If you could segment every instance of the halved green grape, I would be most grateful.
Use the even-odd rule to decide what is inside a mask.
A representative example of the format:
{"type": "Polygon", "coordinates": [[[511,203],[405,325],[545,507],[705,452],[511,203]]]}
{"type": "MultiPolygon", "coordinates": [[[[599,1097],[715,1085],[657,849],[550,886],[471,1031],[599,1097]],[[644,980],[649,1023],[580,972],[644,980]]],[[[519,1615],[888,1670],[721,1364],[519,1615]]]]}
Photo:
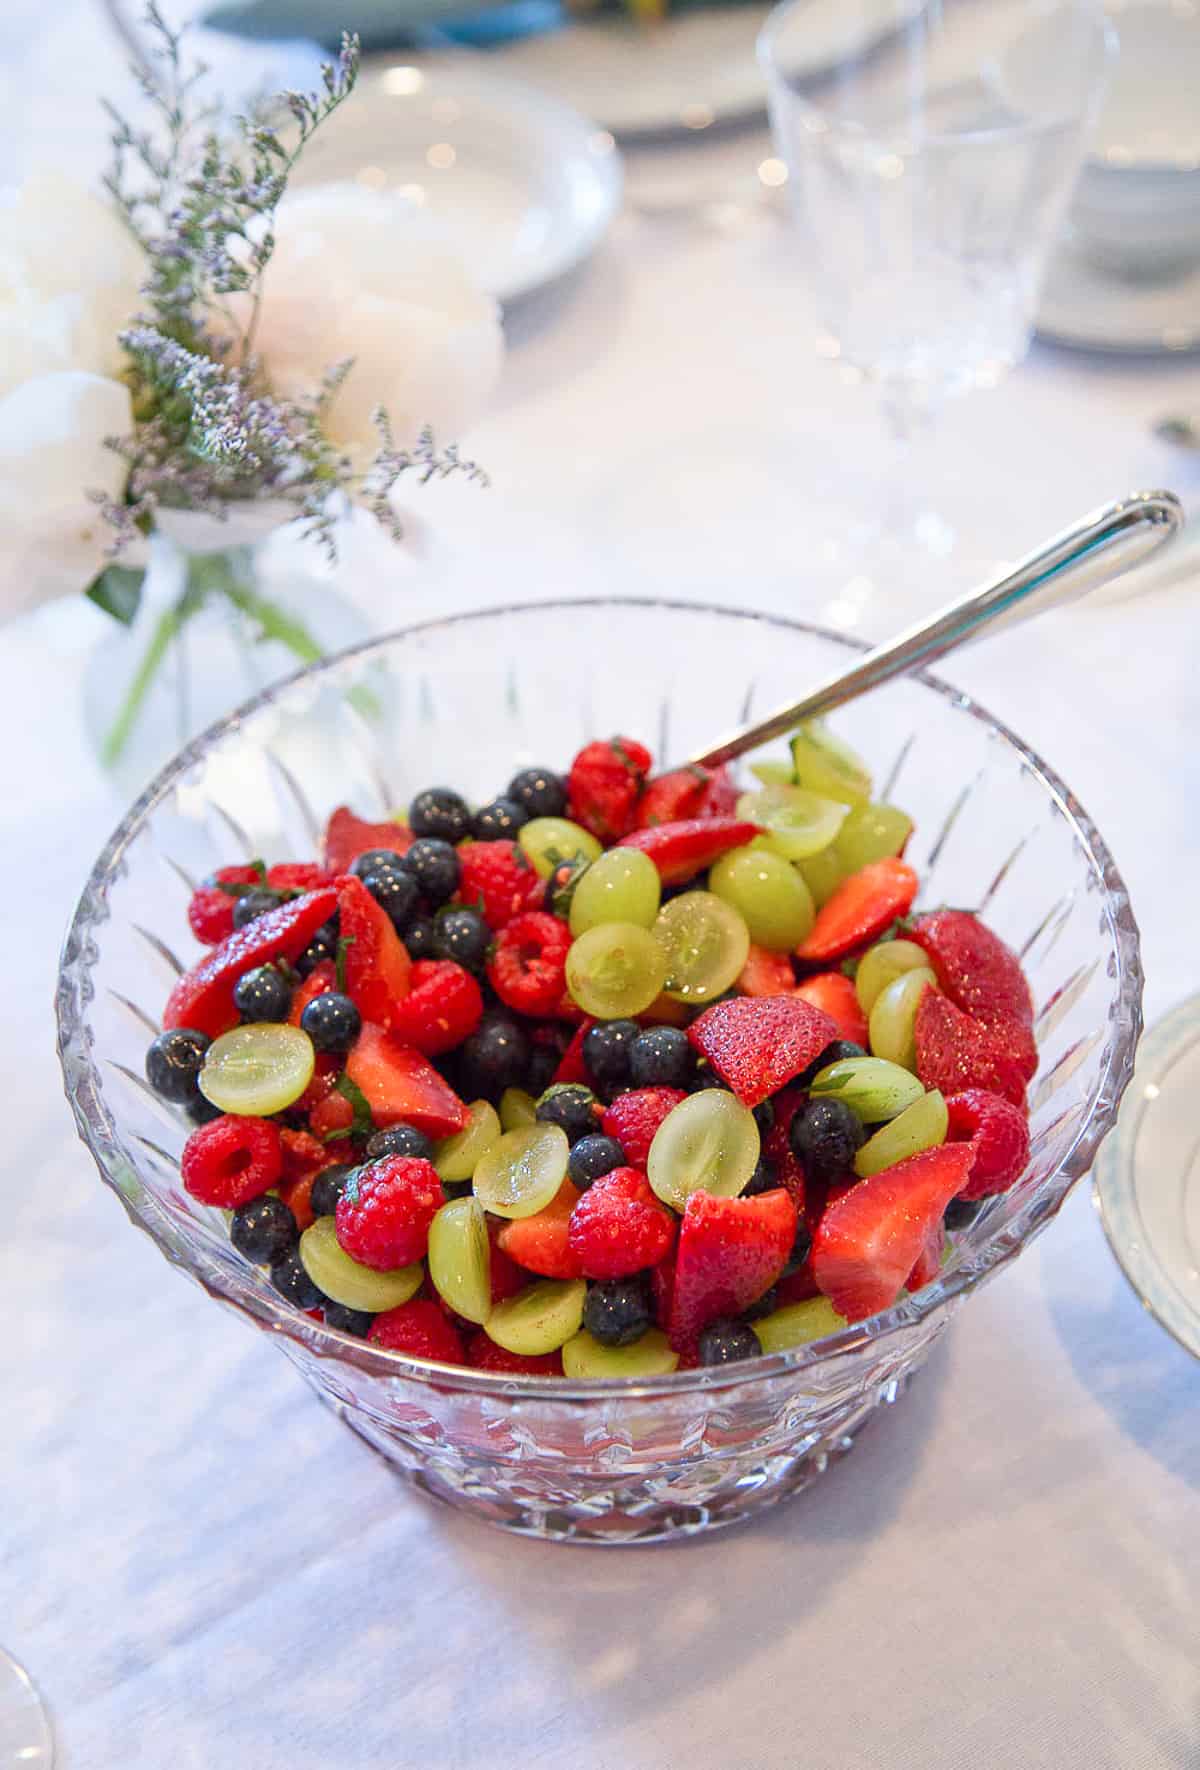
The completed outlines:
{"type": "Polygon", "coordinates": [[[745,921],[752,942],[773,951],[791,951],[810,933],[815,917],[815,909],[806,883],[791,863],[770,850],[747,846],[728,852],[710,867],[709,890],[736,909],[745,921]]]}
{"type": "Polygon", "coordinates": [[[292,1105],[304,1092],[312,1078],[315,1056],[311,1040],[301,1029],[285,1024],[258,1022],[240,1026],[217,1038],[208,1048],[198,1079],[200,1090],[209,1101],[224,1113],[267,1117],[292,1105]]]}
{"type": "Polygon", "coordinates": [[[736,816],[763,826],[771,847],[789,861],[799,861],[822,851],[834,841],[847,815],[847,805],[819,795],[802,786],[777,784],[741,795],[736,803],[736,816]]]}
{"type": "Polygon", "coordinates": [[[652,933],[665,962],[664,992],[670,997],[691,1003],[709,1002],[733,984],[742,971],[749,953],[750,935],[743,917],[721,898],[708,891],[690,891],[670,900],[660,911],[652,933]]]}
{"type": "Polygon", "coordinates": [[[704,1089],[676,1105],[662,1122],[651,1143],[647,1161],[647,1175],[653,1192],[668,1205],[682,1213],[689,1194],[700,1189],[724,1198],[740,1195],[756,1169],[761,1151],[759,1128],[750,1110],[724,1089],[704,1089]]]}
{"type": "Polygon", "coordinates": [[[602,852],[602,845],[591,833],[572,821],[556,817],[533,818],[521,827],[517,835],[518,844],[540,877],[548,879],[556,865],[580,856],[587,862],[596,861],[602,852]]]}
{"type": "Polygon", "coordinates": [[[328,1297],[347,1308],[375,1313],[396,1307],[410,1300],[420,1287],[424,1277],[424,1266],[420,1261],[389,1271],[378,1271],[362,1265],[345,1252],[337,1242],[334,1217],[317,1218],[300,1236],[299,1253],[302,1265],[313,1283],[328,1297]]]}
{"type": "Polygon", "coordinates": [[[441,1179],[451,1183],[471,1180],[480,1158],[501,1136],[501,1122],[495,1108],[488,1101],[480,1099],[470,1104],[468,1124],[459,1132],[437,1143],[434,1153],[434,1164],[441,1179]]]}
{"type": "Polygon", "coordinates": [[[825,1297],[818,1297],[778,1309],[751,1324],[765,1354],[777,1352],[818,1340],[838,1332],[849,1324],[825,1297]]]}
{"type": "Polygon", "coordinates": [[[536,1103],[533,1097],[524,1090],[514,1087],[504,1089],[499,1104],[499,1117],[502,1130],[509,1131],[522,1126],[531,1125],[536,1122],[536,1103]]]}
{"type": "Polygon", "coordinates": [[[839,856],[836,842],[820,852],[795,862],[796,867],[808,886],[815,906],[818,910],[828,901],[847,875],[839,856]]]}
{"type": "Polygon", "coordinates": [[[649,1328],[636,1343],[623,1346],[602,1345],[586,1330],[582,1330],[564,1344],[562,1351],[564,1375],[573,1378],[602,1378],[643,1377],[668,1374],[677,1368],[680,1356],[670,1346],[665,1335],[659,1329],[649,1328]]]}
{"type": "Polygon", "coordinates": [[[490,1244],[484,1211],[475,1197],[467,1196],[447,1202],[438,1212],[430,1227],[428,1245],[428,1265],[430,1279],[443,1301],[460,1316],[479,1324],[485,1323],[491,1312],[490,1244]]]}
{"type": "Polygon", "coordinates": [[[887,804],[869,804],[852,807],[837,836],[835,848],[847,874],[854,872],[875,861],[899,855],[913,830],[913,821],[905,812],[887,804]]]}
{"type": "Polygon", "coordinates": [[[518,1219],[534,1215],[552,1201],[566,1176],[569,1151],[567,1136],[560,1126],[548,1123],[537,1123],[506,1132],[491,1144],[476,1165],[473,1177],[473,1193],[485,1210],[506,1218],[518,1219]]]}
{"type": "Polygon", "coordinates": [[[929,967],[929,956],[921,947],[911,941],[898,939],[879,943],[868,950],[860,960],[855,977],[855,987],[860,1007],[869,1016],[876,1000],[893,981],[904,973],[929,967]]]}
{"type": "Polygon", "coordinates": [[[585,1012],[599,1019],[625,1018],[643,1012],[663,989],[667,974],[666,957],[654,933],[633,923],[609,923],[589,930],[573,942],[566,959],[567,987],[573,999],[585,1012]]]}
{"type": "Polygon", "coordinates": [[[813,1097],[840,1099],[848,1105],[864,1123],[877,1124],[893,1119],[916,1101],[924,1091],[918,1079],[901,1066],[877,1057],[864,1056],[839,1060],[821,1070],[813,1080],[810,1091],[813,1097]]]}
{"type": "Polygon", "coordinates": [[[577,937],[597,926],[617,922],[651,928],[659,909],[662,888],[658,871],[650,857],[637,849],[614,847],[589,866],[579,879],[571,898],[569,924],[572,935],[577,937]]]}
{"type": "Polygon", "coordinates": [[[490,1339],[508,1351],[525,1356],[539,1356],[553,1351],[564,1345],[580,1331],[587,1288],[584,1279],[569,1281],[544,1280],[533,1284],[495,1307],[487,1319],[485,1331],[490,1339]]]}
{"type": "Polygon", "coordinates": [[[855,1156],[854,1167],[859,1177],[866,1178],[927,1149],[939,1146],[945,1141],[948,1129],[948,1110],[941,1092],[932,1091],[923,1095],[891,1122],[884,1125],[863,1144],[855,1156]]]}
{"type": "Polygon", "coordinates": [[[871,797],[872,785],[871,776],[864,762],[852,748],[830,730],[823,721],[814,719],[801,725],[790,741],[795,779],[801,785],[820,795],[838,800],[847,805],[868,803],[871,797]]]}
{"type": "Polygon", "coordinates": [[[749,772],[765,786],[784,784],[788,785],[795,784],[794,769],[790,762],[768,759],[750,764],[749,772]]]}
{"type": "Polygon", "coordinates": [[[915,1021],[920,1000],[926,988],[937,985],[933,970],[924,967],[909,971],[894,979],[876,999],[869,1016],[869,1046],[873,1054],[915,1072],[916,1065],[915,1021]]]}

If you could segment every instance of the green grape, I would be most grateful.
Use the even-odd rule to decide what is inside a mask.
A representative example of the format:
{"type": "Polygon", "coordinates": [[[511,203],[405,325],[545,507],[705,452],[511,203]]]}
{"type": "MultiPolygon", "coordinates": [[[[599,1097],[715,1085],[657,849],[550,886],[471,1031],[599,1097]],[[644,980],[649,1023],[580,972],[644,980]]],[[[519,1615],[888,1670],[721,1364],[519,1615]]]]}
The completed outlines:
{"type": "Polygon", "coordinates": [[[517,839],[522,850],[541,878],[549,878],[556,865],[580,856],[588,863],[597,860],[603,851],[600,842],[581,826],[569,820],[556,817],[533,818],[519,829],[517,839]]]}
{"type": "Polygon", "coordinates": [[[821,797],[804,787],[779,784],[741,795],[736,804],[736,816],[764,826],[770,847],[790,861],[799,861],[822,851],[835,840],[847,815],[846,805],[829,798],[821,797]]]}
{"type": "Polygon", "coordinates": [[[819,910],[831,898],[846,876],[845,872],[838,854],[837,845],[834,843],[820,852],[797,861],[795,865],[808,886],[815,906],[819,910]]]}
{"type": "Polygon", "coordinates": [[[434,1164],[441,1179],[453,1183],[470,1180],[481,1157],[501,1136],[501,1122],[495,1108],[486,1100],[478,1100],[470,1105],[468,1123],[462,1130],[436,1144],[434,1154],[434,1164]]]}
{"type": "Polygon", "coordinates": [[[375,1313],[396,1307],[410,1300],[420,1287],[424,1277],[424,1266],[420,1261],[389,1271],[378,1271],[362,1265],[345,1252],[337,1242],[334,1217],[326,1216],[317,1219],[300,1237],[299,1252],[302,1265],[312,1281],[326,1296],[348,1308],[375,1313]]]}
{"type": "Polygon", "coordinates": [[[875,1057],[845,1058],[826,1066],[813,1080],[810,1091],[813,1097],[840,1099],[848,1105],[864,1123],[878,1124],[896,1117],[924,1093],[921,1082],[907,1070],[891,1062],[875,1057]]]}
{"type": "Polygon", "coordinates": [[[768,759],[750,764],[749,771],[763,786],[786,785],[795,785],[794,770],[790,762],[768,759]]]}
{"type": "Polygon", "coordinates": [[[948,1111],[941,1092],[932,1091],[923,1095],[889,1123],[885,1124],[864,1143],[855,1156],[854,1167],[860,1178],[867,1178],[925,1150],[939,1146],[945,1141],[948,1129],[948,1111]]]}
{"type": "Polygon", "coordinates": [[[491,1311],[491,1249],[484,1212],[475,1197],[465,1196],[446,1203],[437,1213],[430,1227],[428,1245],[428,1265],[430,1279],[441,1297],[458,1315],[479,1324],[485,1323],[491,1311]]]}
{"type": "Polygon", "coordinates": [[[502,1130],[509,1131],[519,1127],[531,1125],[536,1122],[536,1103],[533,1097],[524,1090],[510,1086],[503,1091],[499,1104],[499,1117],[502,1130]]]}
{"type": "Polygon", "coordinates": [[[810,1300],[783,1307],[752,1323],[753,1329],[765,1353],[771,1353],[810,1343],[835,1333],[849,1325],[825,1297],[817,1297],[810,1300]]]}
{"type": "Polygon", "coordinates": [[[871,797],[872,785],[871,776],[863,761],[851,747],[829,730],[822,720],[812,720],[802,724],[790,741],[795,780],[815,793],[838,800],[846,805],[868,803],[871,797]]]}
{"type": "Polygon", "coordinates": [[[928,954],[914,942],[898,939],[881,942],[870,948],[860,961],[855,977],[855,987],[860,1007],[868,1017],[880,994],[898,977],[913,970],[927,968],[929,964],[928,954]]]}
{"type": "Polygon", "coordinates": [[[649,857],[638,849],[613,847],[590,865],[578,880],[571,898],[569,924],[572,935],[576,937],[597,926],[618,922],[650,929],[659,910],[661,885],[657,868],[649,857]]]}
{"type": "Polygon", "coordinates": [[[564,1344],[562,1352],[564,1374],[571,1378],[599,1378],[646,1377],[668,1374],[678,1368],[679,1356],[670,1346],[664,1334],[656,1328],[649,1328],[636,1343],[623,1346],[607,1346],[600,1343],[586,1330],[582,1330],[564,1344]]]}
{"type": "Polygon", "coordinates": [[[552,1201],[566,1176],[569,1147],[567,1136],[559,1125],[536,1123],[506,1132],[493,1142],[476,1164],[473,1177],[473,1193],[485,1210],[508,1219],[520,1219],[534,1215],[552,1201]]]}
{"type": "Polygon", "coordinates": [[[834,846],[846,873],[850,874],[877,860],[900,855],[913,829],[913,821],[907,814],[897,808],[884,804],[855,805],[848,814],[839,832],[834,846]]]}
{"type": "Polygon", "coordinates": [[[749,931],[742,916],[722,899],[707,891],[690,891],[670,900],[659,913],[653,933],[666,967],[663,991],[669,996],[692,1004],[711,1001],[736,981],[747,960],[750,943],[749,931]]]}
{"type": "Polygon", "coordinates": [[[306,1033],[290,1025],[261,1022],[239,1026],[217,1038],[208,1048],[198,1080],[203,1096],[224,1113],[268,1117],[291,1106],[304,1092],[312,1078],[315,1059],[313,1044],[306,1033]]]}
{"type": "Polygon", "coordinates": [[[564,1345],[580,1331],[587,1288],[584,1279],[569,1281],[543,1280],[530,1285],[492,1310],[485,1325],[487,1336],[506,1350],[520,1355],[537,1356],[549,1353],[564,1345]]]}
{"type": "Polygon", "coordinates": [[[709,870],[709,889],[738,912],[745,921],[752,943],[774,951],[791,951],[809,934],[816,914],[808,887],[792,864],[769,850],[748,846],[733,850],[720,858],[709,870]]]}
{"type": "Polygon", "coordinates": [[[566,981],[573,1000],[587,1013],[599,1019],[625,1018],[644,1012],[661,992],[667,979],[666,958],[654,932],[630,923],[609,923],[589,930],[573,942],[566,959],[566,981]]]}
{"type": "Polygon", "coordinates": [[[691,1192],[702,1190],[723,1198],[739,1196],[755,1171],[761,1153],[759,1129],[751,1111],[723,1089],[704,1089],[677,1104],[663,1121],[653,1139],[647,1159],[647,1174],[652,1190],[663,1201],[681,1213],[691,1192]]]}
{"type": "Polygon", "coordinates": [[[915,1023],[919,1002],[927,987],[936,986],[935,974],[925,966],[897,976],[876,998],[869,1015],[869,1046],[874,1055],[911,1070],[916,1068],[915,1023]]]}

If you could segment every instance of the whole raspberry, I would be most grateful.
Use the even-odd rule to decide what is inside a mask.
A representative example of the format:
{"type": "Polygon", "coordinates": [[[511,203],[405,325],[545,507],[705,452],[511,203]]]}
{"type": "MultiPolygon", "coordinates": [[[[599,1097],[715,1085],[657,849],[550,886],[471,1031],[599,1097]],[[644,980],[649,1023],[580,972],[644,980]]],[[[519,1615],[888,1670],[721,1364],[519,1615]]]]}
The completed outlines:
{"type": "Polygon", "coordinates": [[[367,1336],[373,1344],[439,1362],[462,1365],[465,1361],[463,1345],[458,1332],[435,1302],[417,1299],[377,1314],[367,1336]]]}
{"type": "Polygon", "coordinates": [[[422,1259],[426,1251],[430,1224],[445,1200],[441,1182],[431,1162],[419,1157],[384,1157],[357,1170],[350,1178],[338,1202],[335,1215],[337,1242],[349,1256],[372,1269],[390,1271],[422,1259]]]}
{"type": "Polygon", "coordinates": [[[273,890],[306,892],[332,883],[333,876],[317,863],[307,862],[282,862],[269,867],[267,875],[267,886],[273,890]]]}
{"type": "Polygon", "coordinates": [[[619,1095],[605,1111],[602,1122],[603,1133],[617,1140],[631,1164],[644,1167],[655,1134],[670,1111],[687,1097],[682,1090],[668,1087],[654,1087],[635,1090],[619,1095]]]}
{"type": "Polygon", "coordinates": [[[458,898],[466,906],[481,905],[484,918],[492,930],[501,930],[518,914],[534,907],[541,901],[544,889],[543,882],[516,842],[507,840],[467,842],[458,849],[460,876],[458,898]]]}
{"type": "Polygon", "coordinates": [[[1030,1150],[1030,1134],[1026,1117],[1020,1108],[998,1095],[983,1089],[970,1089],[950,1097],[946,1102],[949,1121],[948,1139],[955,1142],[971,1140],[975,1145],[975,1155],[968,1182],[959,1196],[967,1201],[1004,1192],[1018,1179],[1028,1163],[1030,1150]]]}
{"type": "Polygon", "coordinates": [[[571,939],[567,925],[554,915],[538,911],[527,911],[516,917],[501,931],[487,968],[489,979],[498,996],[509,1007],[528,1015],[550,1015],[556,1010],[565,992],[565,967],[571,939]]]}
{"type": "Polygon", "coordinates": [[[236,896],[219,888],[223,885],[258,886],[261,882],[261,869],[247,865],[233,865],[220,868],[195,891],[189,904],[187,919],[192,932],[198,940],[207,945],[218,945],[234,932],[233,914],[236,896]]]}
{"type": "Polygon", "coordinates": [[[675,1234],[675,1219],[654,1195],[644,1174],[633,1168],[617,1168],[594,1183],[580,1198],[570,1216],[569,1247],[579,1261],[586,1277],[599,1280],[621,1278],[657,1265],[669,1253],[675,1234]]]}
{"type": "Polygon", "coordinates": [[[479,984],[462,966],[451,960],[418,960],[412,967],[410,993],[399,1003],[392,1016],[391,1031],[398,1038],[427,1056],[442,1054],[456,1047],[477,1030],[483,1015],[484,1004],[479,984]]]}
{"type": "Polygon", "coordinates": [[[181,1175],[185,1191],[202,1203],[233,1210],[271,1189],[278,1182],[283,1167],[279,1126],[260,1118],[224,1115],[190,1133],[181,1156],[181,1175]]]}
{"type": "Polygon", "coordinates": [[[607,844],[615,842],[635,827],[638,803],[652,760],[650,753],[639,743],[625,736],[587,744],[575,757],[568,780],[569,816],[607,844]]]}

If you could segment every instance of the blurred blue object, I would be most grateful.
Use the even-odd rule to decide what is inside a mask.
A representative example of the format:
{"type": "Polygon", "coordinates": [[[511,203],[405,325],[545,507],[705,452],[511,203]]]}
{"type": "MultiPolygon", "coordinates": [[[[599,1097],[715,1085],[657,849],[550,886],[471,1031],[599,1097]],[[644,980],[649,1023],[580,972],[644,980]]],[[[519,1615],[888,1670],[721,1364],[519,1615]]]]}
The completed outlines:
{"type": "Polygon", "coordinates": [[[365,51],[413,44],[433,30],[462,42],[484,45],[558,27],[563,17],[559,0],[213,0],[201,15],[207,27],[260,40],[302,36],[331,47],[337,44],[343,31],[357,31],[365,51]]]}

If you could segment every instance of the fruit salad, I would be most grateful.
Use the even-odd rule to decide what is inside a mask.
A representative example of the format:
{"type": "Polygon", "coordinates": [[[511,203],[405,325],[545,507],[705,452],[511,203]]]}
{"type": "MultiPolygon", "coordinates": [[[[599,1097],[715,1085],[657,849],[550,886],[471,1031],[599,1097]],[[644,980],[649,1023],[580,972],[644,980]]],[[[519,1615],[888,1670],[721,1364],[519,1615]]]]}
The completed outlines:
{"type": "Polygon", "coordinates": [[[937,1278],[953,1233],[1022,1175],[1030,1153],[1025,1090],[1037,1067],[1031,995],[1015,955],[968,909],[915,906],[921,881],[903,855],[913,826],[901,809],[876,801],[862,760],[816,722],[795,734],[789,759],[756,764],[747,782],[696,765],[655,774],[649,751],[628,736],[587,744],[564,773],[523,768],[493,801],[475,808],[448,786],[420,791],[403,814],[371,823],[343,805],[329,818],[319,859],[223,866],[193,893],[187,921],[207,954],[173,986],[145,1063],[149,1085],[190,1120],[180,1182],[192,1199],[226,1213],[231,1241],[289,1303],[342,1333],[444,1364],[555,1378],[642,1377],[739,1361],[817,1340],[872,1315],[937,1278]]]}

